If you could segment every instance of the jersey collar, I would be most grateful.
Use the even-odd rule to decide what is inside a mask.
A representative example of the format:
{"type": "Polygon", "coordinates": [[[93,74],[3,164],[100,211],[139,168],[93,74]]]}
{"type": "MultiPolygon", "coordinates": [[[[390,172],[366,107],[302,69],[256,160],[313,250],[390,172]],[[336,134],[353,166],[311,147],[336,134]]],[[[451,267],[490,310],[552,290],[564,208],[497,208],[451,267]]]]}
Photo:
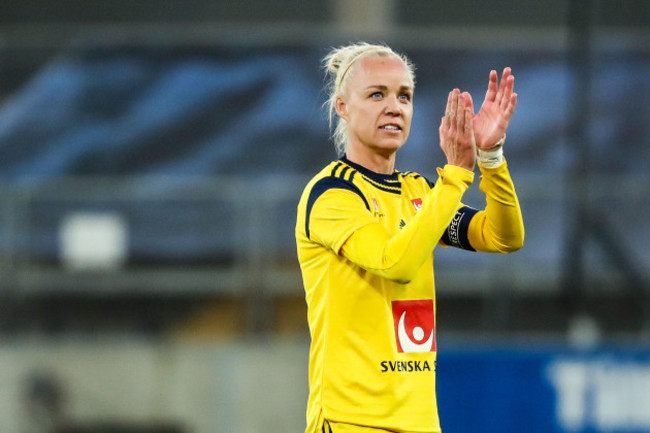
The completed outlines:
{"type": "Polygon", "coordinates": [[[401,187],[401,183],[399,177],[399,173],[396,169],[392,174],[383,174],[372,171],[363,166],[348,160],[344,154],[339,160],[357,171],[363,176],[369,179],[379,186],[390,188],[390,192],[397,192],[401,187]]]}

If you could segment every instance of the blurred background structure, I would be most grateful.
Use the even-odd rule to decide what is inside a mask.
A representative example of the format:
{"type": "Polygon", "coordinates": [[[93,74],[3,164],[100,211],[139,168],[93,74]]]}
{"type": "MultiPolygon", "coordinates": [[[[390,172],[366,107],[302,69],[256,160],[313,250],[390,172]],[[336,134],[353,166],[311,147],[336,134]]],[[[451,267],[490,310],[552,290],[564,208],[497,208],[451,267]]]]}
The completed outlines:
{"type": "MultiPolygon", "coordinates": [[[[398,158],[398,169],[417,171],[433,179],[444,157],[438,147],[437,130],[448,91],[456,86],[472,93],[476,104],[483,99],[489,70],[512,66],[520,101],[509,131],[506,153],[522,204],[527,234],[524,250],[505,257],[440,249],[436,251],[440,406],[444,431],[650,432],[650,173],[650,3],[644,0],[455,0],[267,0],[213,1],[198,0],[80,1],[6,0],[0,7],[0,425],[0,432],[138,433],[281,432],[304,430],[308,337],[305,305],[293,238],[297,200],[306,180],[336,156],[328,137],[321,59],[331,47],[358,40],[385,42],[410,56],[418,69],[412,136],[398,158]]],[[[478,208],[484,205],[476,185],[463,201],[478,208]]]]}

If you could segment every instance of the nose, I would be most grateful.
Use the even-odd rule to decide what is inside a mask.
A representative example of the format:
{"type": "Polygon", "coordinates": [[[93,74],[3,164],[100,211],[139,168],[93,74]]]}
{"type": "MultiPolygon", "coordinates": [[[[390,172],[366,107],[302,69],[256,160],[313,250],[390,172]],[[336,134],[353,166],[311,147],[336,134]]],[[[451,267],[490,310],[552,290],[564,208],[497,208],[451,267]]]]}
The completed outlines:
{"type": "Polygon", "coordinates": [[[392,115],[395,116],[401,115],[402,111],[402,106],[401,108],[400,103],[396,97],[390,97],[386,98],[386,105],[385,110],[386,114],[392,115]]]}

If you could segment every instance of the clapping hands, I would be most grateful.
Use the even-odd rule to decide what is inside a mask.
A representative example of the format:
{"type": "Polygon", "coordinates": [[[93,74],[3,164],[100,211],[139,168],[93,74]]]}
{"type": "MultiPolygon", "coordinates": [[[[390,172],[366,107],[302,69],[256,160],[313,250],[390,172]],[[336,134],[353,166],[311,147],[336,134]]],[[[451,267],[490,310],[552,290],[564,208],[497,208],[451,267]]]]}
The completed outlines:
{"type": "Polygon", "coordinates": [[[515,79],[511,72],[511,68],[505,67],[499,84],[496,70],[490,72],[488,88],[484,101],[478,113],[474,114],[474,107],[471,95],[467,92],[462,92],[458,89],[454,89],[449,93],[445,115],[441,120],[439,131],[441,148],[447,157],[448,163],[468,169],[473,171],[476,161],[476,149],[487,150],[492,148],[504,137],[517,103],[517,95],[514,91],[514,83],[515,79]]]}

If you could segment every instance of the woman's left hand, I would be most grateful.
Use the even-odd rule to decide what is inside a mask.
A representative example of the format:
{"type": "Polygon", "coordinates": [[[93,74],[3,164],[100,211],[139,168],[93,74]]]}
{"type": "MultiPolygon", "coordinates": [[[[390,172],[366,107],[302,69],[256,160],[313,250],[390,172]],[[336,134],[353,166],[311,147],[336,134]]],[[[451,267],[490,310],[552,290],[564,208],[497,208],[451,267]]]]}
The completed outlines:
{"type": "MultiPolygon", "coordinates": [[[[490,73],[488,89],[486,93],[485,99],[478,113],[474,115],[473,126],[477,147],[480,149],[488,149],[495,146],[504,136],[517,103],[517,94],[513,92],[515,79],[511,72],[511,67],[506,67],[503,72],[499,85],[497,71],[493,70],[490,73]]],[[[473,103],[470,95],[466,101],[473,113],[473,103]]]]}

